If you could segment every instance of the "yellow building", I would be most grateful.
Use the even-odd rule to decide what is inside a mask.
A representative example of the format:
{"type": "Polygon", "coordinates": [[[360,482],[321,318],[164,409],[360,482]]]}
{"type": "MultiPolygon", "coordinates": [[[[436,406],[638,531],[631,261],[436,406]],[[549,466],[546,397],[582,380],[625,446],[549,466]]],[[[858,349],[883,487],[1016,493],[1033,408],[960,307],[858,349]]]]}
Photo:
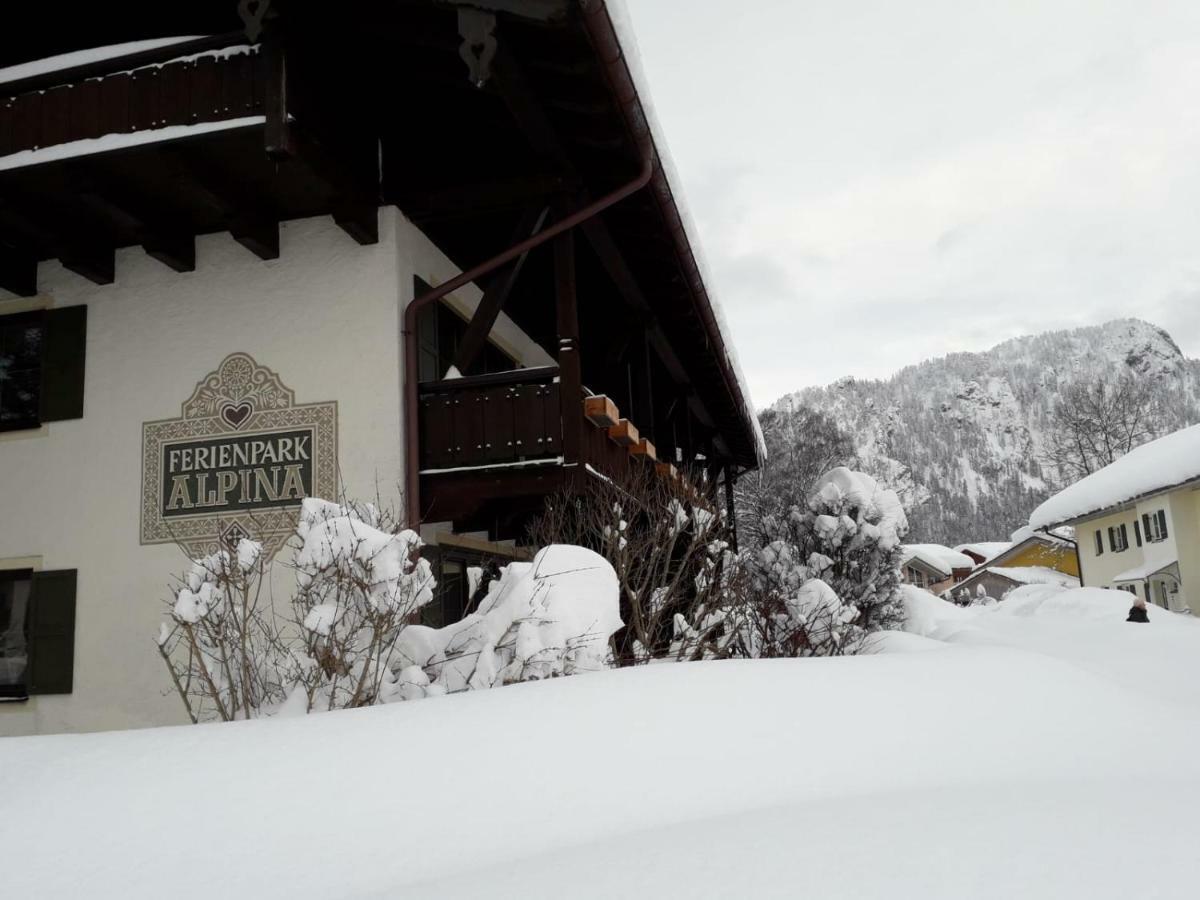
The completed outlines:
{"type": "Polygon", "coordinates": [[[1079,586],[1079,560],[1073,540],[1056,534],[1035,532],[1024,527],[1013,535],[1014,541],[1011,547],[980,566],[968,577],[954,587],[950,595],[954,599],[964,601],[979,594],[999,599],[1015,588],[1030,584],[1056,584],[1066,587],[1079,586]]]}

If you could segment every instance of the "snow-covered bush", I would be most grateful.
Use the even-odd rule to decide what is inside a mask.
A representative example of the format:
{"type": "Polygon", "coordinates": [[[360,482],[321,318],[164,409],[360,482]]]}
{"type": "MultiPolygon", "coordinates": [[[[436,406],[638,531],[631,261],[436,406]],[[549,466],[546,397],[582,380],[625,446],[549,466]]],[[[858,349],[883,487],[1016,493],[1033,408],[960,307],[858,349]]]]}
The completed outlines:
{"type": "Polygon", "coordinates": [[[745,561],[750,571],[758,613],[755,655],[824,655],[855,652],[872,631],[897,627],[904,617],[899,575],[900,540],[907,530],[907,519],[895,492],[881,488],[870,476],[837,466],[818,479],[805,506],[794,505],[780,516],[769,516],[759,525],[764,545],[745,554],[745,561]]]}
{"type": "Polygon", "coordinates": [[[299,544],[294,557],[298,588],[293,600],[296,621],[300,623],[306,663],[300,682],[305,695],[305,709],[365,706],[380,699],[380,691],[389,680],[391,659],[398,640],[421,608],[432,600],[435,585],[429,563],[418,555],[423,542],[413,530],[397,528],[372,506],[356,509],[309,498],[304,503],[295,535],[299,544]]]}
{"type": "Polygon", "coordinates": [[[176,591],[156,642],[191,720],[251,718],[283,711],[293,713],[346,708],[570,674],[606,666],[611,658],[610,637],[621,627],[616,575],[604,559],[577,547],[547,547],[530,563],[514,563],[499,572],[477,614],[439,630],[415,624],[420,609],[431,601],[435,585],[429,563],[420,557],[421,539],[372,506],[340,505],[310,498],[304,502],[291,547],[297,587],[290,600],[290,615],[274,608],[264,594],[270,576],[258,543],[242,540],[234,551],[221,551],[194,563],[176,591]]]}
{"type": "Polygon", "coordinates": [[[397,644],[393,665],[397,672],[388,692],[407,698],[490,687],[502,684],[550,678],[605,668],[611,661],[610,637],[621,627],[616,573],[603,557],[579,546],[553,545],[540,550],[531,563],[510,563],[491,584],[478,610],[457,623],[438,629],[415,625],[406,628],[397,644]]]}
{"type": "Polygon", "coordinates": [[[192,564],[170,602],[170,622],[161,624],[156,644],[168,667],[174,684],[192,720],[252,718],[284,701],[289,684],[290,660],[269,602],[263,602],[261,544],[243,539],[233,549],[219,551],[192,564]]]}
{"type": "Polygon", "coordinates": [[[665,658],[684,660],[742,655],[737,646],[740,620],[744,617],[743,570],[732,549],[731,523],[717,507],[676,481],[661,477],[650,466],[636,466],[620,480],[596,477],[552,496],[530,530],[530,542],[537,546],[559,543],[585,546],[606,559],[617,576],[624,629],[617,634],[615,659],[619,665],[634,665],[665,658]]]}

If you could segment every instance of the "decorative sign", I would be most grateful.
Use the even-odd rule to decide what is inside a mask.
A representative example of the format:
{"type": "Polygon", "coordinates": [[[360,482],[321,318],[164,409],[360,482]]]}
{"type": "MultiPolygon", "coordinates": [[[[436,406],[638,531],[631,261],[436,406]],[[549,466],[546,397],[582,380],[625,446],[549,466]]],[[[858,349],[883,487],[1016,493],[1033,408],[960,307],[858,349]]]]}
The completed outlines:
{"type": "Polygon", "coordinates": [[[269,554],[275,553],[294,529],[297,509],[304,497],[337,497],[337,402],[296,405],[293,392],[282,384],[277,375],[245,354],[233,353],[199,384],[177,418],[143,424],[142,544],[178,542],[194,559],[248,536],[261,541],[269,554]]]}

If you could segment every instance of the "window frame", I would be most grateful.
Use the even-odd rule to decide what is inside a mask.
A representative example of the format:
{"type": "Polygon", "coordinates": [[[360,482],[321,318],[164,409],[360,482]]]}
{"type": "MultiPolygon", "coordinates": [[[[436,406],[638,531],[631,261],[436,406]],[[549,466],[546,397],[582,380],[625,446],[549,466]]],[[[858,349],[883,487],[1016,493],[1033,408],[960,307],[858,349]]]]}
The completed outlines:
{"type": "Polygon", "coordinates": [[[1121,523],[1108,528],[1110,550],[1115,553],[1121,553],[1129,548],[1127,527],[1125,523],[1121,523]]]}
{"type": "Polygon", "coordinates": [[[1167,540],[1169,534],[1166,519],[1165,509],[1160,508],[1151,513],[1146,513],[1142,515],[1146,539],[1152,543],[1158,543],[1167,540]]]}

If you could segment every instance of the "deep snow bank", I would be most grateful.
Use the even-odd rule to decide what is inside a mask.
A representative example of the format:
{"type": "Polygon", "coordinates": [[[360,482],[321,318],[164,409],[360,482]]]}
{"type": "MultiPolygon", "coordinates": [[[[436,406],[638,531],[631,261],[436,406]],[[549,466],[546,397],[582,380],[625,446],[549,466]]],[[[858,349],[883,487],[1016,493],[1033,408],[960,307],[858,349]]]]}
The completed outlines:
{"type": "Polygon", "coordinates": [[[1200,619],[1151,606],[1149,625],[1125,622],[1132,598],[1122,591],[1094,588],[1064,588],[1054,585],[1029,585],[1012,591],[1003,601],[988,607],[960,608],[913,586],[905,586],[906,633],[901,636],[890,634],[879,638],[880,651],[912,650],[914,636],[933,640],[935,646],[1001,646],[1036,653],[1065,662],[1115,683],[1119,687],[1143,693],[1152,702],[1177,699],[1200,711],[1200,619]]]}
{"type": "Polygon", "coordinates": [[[1164,654],[1163,634],[1200,659],[1200,634],[1190,621],[1147,627],[1050,613],[1068,602],[1042,599],[1042,614],[1020,615],[1021,605],[969,614],[948,604],[928,610],[928,631],[948,636],[949,645],[907,634],[901,640],[941,648],[930,652],[848,658],[658,665],[314,717],[104,734],[0,740],[0,839],[6,896],[62,897],[320,897],[580,897],[642,896],[996,897],[1191,897],[1200,874],[1193,838],[1200,787],[1189,753],[1200,741],[1197,707],[1151,699],[1158,685],[1147,681],[1138,694],[1080,664],[1080,645],[1101,638],[1133,659],[1164,654]],[[1062,654],[1007,647],[1021,634],[1062,654]]]}

